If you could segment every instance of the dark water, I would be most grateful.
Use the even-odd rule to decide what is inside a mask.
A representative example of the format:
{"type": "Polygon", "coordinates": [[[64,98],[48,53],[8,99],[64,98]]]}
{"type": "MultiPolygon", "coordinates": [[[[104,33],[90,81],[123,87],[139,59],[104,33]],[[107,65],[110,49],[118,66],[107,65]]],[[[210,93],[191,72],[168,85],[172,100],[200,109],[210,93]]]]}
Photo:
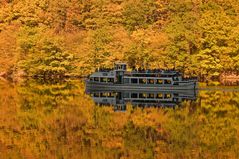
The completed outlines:
{"type": "Polygon", "coordinates": [[[162,91],[158,92],[146,91],[141,92],[129,90],[122,91],[112,90],[85,90],[83,81],[77,80],[49,81],[28,79],[24,81],[16,83],[4,81],[0,81],[0,158],[31,158],[35,159],[48,158],[74,158],[78,159],[105,158],[116,159],[120,158],[124,159],[133,158],[139,159],[164,158],[170,159],[187,158],[239,158],[239,93],[238,89],[227,89],[223,88],[217,89],[209,89],[198,91],[192,91],[170,92],[162,91]]]}

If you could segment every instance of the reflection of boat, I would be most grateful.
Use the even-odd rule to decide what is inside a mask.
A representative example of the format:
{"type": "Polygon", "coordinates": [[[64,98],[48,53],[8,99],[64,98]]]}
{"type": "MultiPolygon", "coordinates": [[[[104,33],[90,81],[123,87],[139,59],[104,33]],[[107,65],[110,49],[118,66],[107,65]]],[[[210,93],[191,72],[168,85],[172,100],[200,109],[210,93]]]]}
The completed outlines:
{"type": "Polygon", "coordinates": [[[162,90],[160,89],[169,90],[177,90],[196,89],[197,87],[197,79],[195,78],[186,78],[188,79],[183,78],[181,73],[173,70],[162,70],[158,69],[150,70],[134,70],[130,72],[127,71],[126,64],[122,63],[116,63],[114,68],[113,70],[105,69],[98,70],[98,71],[90,75],[86,82],[86,86],[96,88],[96,87],[105,88],[115,88],[123,90],[128,89],[147,89],[162,90]]]}
{"type": "Polygon", "coordinates": [[[86,93],[90,94],[96,104],[103,105],[107,105],[114,106],[114,109],[118,111],[122,111],[126,110],[126,104],[129,103],[134,107],[173,107],[181,103],[182,101],[187,100],[196,100],[197,91],[193,90],[182,90],[172,91],[168,90],[164,91],[148,91],[126,90],[111,90],[113,89],[104,90],[86,89],[86,93]]]}

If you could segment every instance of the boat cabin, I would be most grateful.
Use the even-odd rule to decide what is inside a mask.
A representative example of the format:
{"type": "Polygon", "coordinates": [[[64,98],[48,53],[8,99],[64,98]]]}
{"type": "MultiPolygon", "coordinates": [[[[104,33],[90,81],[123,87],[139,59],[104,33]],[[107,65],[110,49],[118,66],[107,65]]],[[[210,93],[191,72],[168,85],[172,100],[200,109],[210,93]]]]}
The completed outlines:
{"type": "Polygon", "coordinates": [[[182,74],[176,71],[172,70],[162,70],[158,69],[152,70],[134,70],[130,72],[127,71],[127,67],[126,63],[124,63],[118,62],[120,63],[115,63],[114,68],[115,69],[108,70],[110,69],[103,70],[105,69],[102,69],[90,75],[90,81],[100,83],[124,84],[130,84],[135,85],[133,84],[142,85],[144,84],[149,85],[178,85],[178,81],[182,81],[182,74]]]}
{"type": "Polygon", "coordinates": [[[125,63],[117,62],[119,63],[115,63],[114,68],[114,70],[121,71],[126,71],[127,69],[127,64],[125,63]]]}

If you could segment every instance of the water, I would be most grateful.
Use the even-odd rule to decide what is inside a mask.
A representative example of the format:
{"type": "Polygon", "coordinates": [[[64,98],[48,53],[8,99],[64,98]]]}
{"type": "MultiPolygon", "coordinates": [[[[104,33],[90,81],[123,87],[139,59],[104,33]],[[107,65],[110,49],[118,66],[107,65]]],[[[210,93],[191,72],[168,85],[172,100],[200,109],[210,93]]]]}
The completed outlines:
{"type": "Polygon", "coordinates": [[[0,80],[0,158],[32,158],[36,159],[47,158],[79,158],[84,159],[103,158],[116,159],[135,158],[139,159],[164,158],[201,158],[239,158],[239,91],[236,89],[207,89],[199,91],[173,92],[151,92],[147,91],[143,92],[132,91],[128,90],[124,91],[110,90],[103,91],[97,90],[85,90],[83,81],[77,80],[49,81],[28,79],[24,81],[15,83],[0,80]]]}

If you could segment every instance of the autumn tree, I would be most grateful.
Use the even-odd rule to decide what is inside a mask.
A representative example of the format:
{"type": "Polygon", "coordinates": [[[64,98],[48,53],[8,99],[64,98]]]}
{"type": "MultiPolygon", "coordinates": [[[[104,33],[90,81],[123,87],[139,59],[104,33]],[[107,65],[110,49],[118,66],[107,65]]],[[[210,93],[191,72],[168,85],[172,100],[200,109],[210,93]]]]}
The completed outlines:
{"type": "Polygon", "coordinates": [[[97,68],[101,66],[107,66],[108,59],[107,61],[107,59],[111,56],[111,52],[109,52],[109,46],[112,39],[112,37],[109,32],[108,32],[106,28],[100,28],[102,29],[98,29],[94,31],[93,31],[89,42],[91,46],[91,50],[89,50],[89,54],[88,59],[86,62],[95,68],[97,68]]]}
{"type": "Polygon", "coordinates": [[[197,52],[197,42],[200,34],[198,28],[197,23],[199,16],[197,12],[198,12],[198,6],[192,2],[186,1],[171,1],[169,7],[170,12],[171,10],[170,16],[171,22],[166,26],[165,30],[167,33],[169,37],[170,42],[166,49],[167,50],[165,55],[166,57],[165,61],[168,67],[177,69],[185,73],[189,74],[193,74],[193,70],[195,66],[194,67],[193,60],[194,56],[197,52]]]}
{"type": "Polygon", "coordinates": [[[73,54],[66,52],[62,46],[61,45],[61,40],[54,38],[47,37],[46,34],[43,34],[44,29],[39,31],[34,28],[25,27],[20,37],[19,42],[21,53],[19,57],[19,67],[23,69],[27,74],[27,76],[42,76],[46,77],[57,76],[65,76],[71,72],[74,68],[75,67],[71,64],[74,60],[74,58],[73,54]]]}
{"type": "Polygon", "coordinates": [[[150,25],[157,20],[155,15],[156,9],[156,4],[151,0],[131,0],[124,3],[123,14],[123,21],[125,28],[131,31],[136,30],[142,28],[146,28],[150,25]]]}
{"type": "Polygon", "coordinates": [[[217,4],[212,2],[208,2],[210,3],[202,5],[202,12],[200,20],[198,22],[200,29],[201,35],[199,45],[200,43],[199,51],[197,57],[200,62],[199,64],[201,72],[201,76],[205,77],[208,80],[213,79],[211,78],[217,79],[222,72],[229,71],[233,69],[233,60],[237,53],[238,48],[237,40],[238,34],[237,30],[238,26],[238,22],[234,20],[236,17],[227,13],[228,11],[217,4]]]}

